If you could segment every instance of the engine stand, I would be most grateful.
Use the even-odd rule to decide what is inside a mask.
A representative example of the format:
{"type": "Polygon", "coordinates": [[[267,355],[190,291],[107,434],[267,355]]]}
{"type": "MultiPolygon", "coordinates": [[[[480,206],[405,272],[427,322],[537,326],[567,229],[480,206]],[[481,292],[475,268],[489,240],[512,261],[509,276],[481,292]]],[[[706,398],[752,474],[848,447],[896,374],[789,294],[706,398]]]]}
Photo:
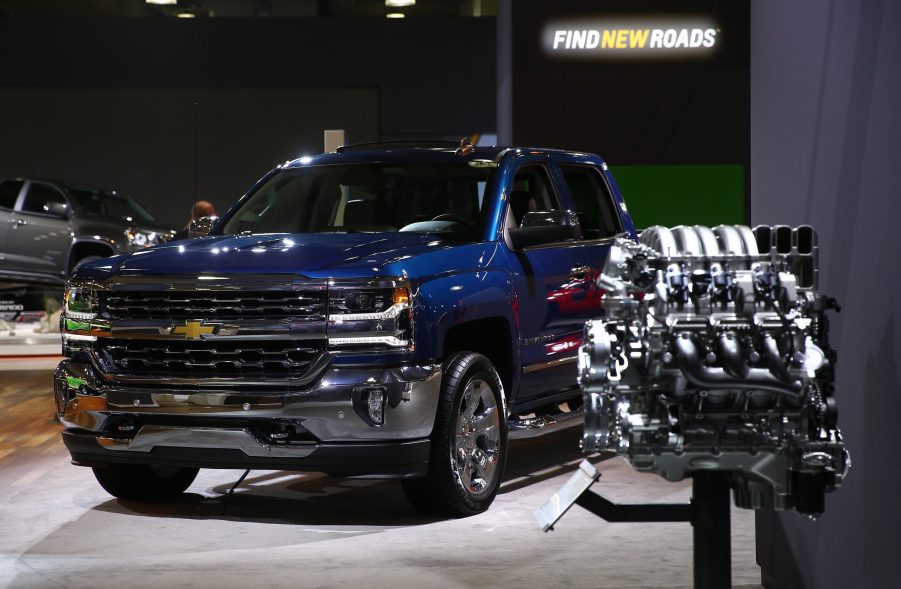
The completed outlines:
{"type": "Polygon", "coordinates": [[[690,504],[616,504],[589,489],[602,476],[588,461],[583,461],[575,474],[545,505],[534,513],[534,517],[545,532],[553,530],[553,526],[574,503],[608,522],[668,522],[687,521],[693,525],[693,568],[695,589],[728,589],[731,585],[731,546],[730,491],[728,472],[694,472],[692,482],[692,499],[690,504]]]}
{"type": "Polygon", "coordinates": [[[730,489],[727,472],[694,472],[692,479],[691,523],[693,527],[693,564],[695,589],[715,589],[731,587],[731,546],[730,489]]]}

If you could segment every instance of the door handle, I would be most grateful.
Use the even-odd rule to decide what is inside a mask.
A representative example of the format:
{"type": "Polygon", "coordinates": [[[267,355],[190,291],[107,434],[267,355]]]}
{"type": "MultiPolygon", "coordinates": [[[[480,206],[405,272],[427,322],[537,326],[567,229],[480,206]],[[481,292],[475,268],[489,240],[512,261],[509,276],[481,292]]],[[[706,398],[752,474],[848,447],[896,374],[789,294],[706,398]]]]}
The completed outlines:
{"type": "Polygon", "coordinates": [[[592,266],[586,265],[580,265],[572,268],[570,275],[572,279],[579,280],[583,280],[590,276],[593,270],[592,266]]]}

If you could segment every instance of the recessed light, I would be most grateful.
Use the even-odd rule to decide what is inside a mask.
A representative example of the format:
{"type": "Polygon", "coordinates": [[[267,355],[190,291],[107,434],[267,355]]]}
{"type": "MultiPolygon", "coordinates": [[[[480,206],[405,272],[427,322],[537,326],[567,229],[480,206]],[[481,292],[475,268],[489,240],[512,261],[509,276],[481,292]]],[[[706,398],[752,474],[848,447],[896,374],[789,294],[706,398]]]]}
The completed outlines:
{"type": "Polygon", "coordinates": [[[182,18],[187,19],[194,18],[197,16],[193,13],[187,12],[182,12],[184,13],[180,13],[176,14],[177,18],[182,18]]]}
{"type": "Polygon", "coordinates": [[[416,0],[385,0],[385,5],[388,7],[398,8],[403,7],[407,7],[412,6],[416,4],[416,0]]]}
{"type": "Polygon", "coordinates": [[[150,4],[161,5],[175,5],[177,4],[177,0],[146,0],[146,3],[150,4]]]}
{"type": "Polygon", "coordinates": [[[390,13],[386,14],[386,17],[390,19],[401,19],[405,18],[405,14],[404,13],[396,12],[392,12],[394,13],[390,13]]]}

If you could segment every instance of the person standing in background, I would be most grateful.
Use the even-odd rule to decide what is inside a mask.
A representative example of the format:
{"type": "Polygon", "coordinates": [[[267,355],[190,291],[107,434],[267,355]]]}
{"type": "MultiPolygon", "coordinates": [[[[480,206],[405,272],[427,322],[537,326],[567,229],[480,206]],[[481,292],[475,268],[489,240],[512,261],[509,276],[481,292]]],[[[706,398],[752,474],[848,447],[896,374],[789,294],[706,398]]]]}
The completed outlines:
{"type": "Polygon", "coordinates": [[[197,219],[208,216],[216,216],[217,213],[213,204],[205,200],[199,200],[194,203],[191,210],[191,216],[186,226],[175,233],[174,240],[188,239],[190,227],[192,222],[197,219]]]}

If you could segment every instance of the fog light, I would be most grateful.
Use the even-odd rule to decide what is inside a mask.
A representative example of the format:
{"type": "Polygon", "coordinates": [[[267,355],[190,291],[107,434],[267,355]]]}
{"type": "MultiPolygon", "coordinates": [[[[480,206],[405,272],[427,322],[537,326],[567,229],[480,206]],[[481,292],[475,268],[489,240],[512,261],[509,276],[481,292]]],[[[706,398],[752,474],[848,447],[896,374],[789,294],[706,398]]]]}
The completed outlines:
{"type": "Polygon", "coordinates": [[[368,407],[368,413],[371,420],[377,425],[383,425],[384,421],[385,390],[381,388],[371,388],[366,391],[366,399],[368,407]]]}

